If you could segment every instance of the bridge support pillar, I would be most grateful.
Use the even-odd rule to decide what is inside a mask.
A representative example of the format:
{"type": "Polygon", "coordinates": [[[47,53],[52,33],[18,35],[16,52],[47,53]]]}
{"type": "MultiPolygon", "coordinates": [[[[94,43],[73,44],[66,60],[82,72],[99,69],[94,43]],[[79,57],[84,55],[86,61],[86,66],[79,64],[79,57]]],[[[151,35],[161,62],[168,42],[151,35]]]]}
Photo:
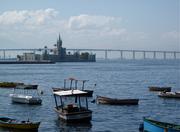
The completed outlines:
{"type": "Polygon", "coordinates": [[[143,59],[146,59],[146,53],[147,52],[143,51],[143,59]]]}
{"type": "Polygon", "coordinates": [[[123,51],[121,49],[120,54],[120,59],[123,59],[123,51]]]}
{"type": "Polygon", "coordinates": [[[6,55],[5,50],[3,50],[3,58],[5,61],[6,55]]]}
{"type": "Polygon", "coordinates": [[[135,51],[133,51],[133,59],[135,59],[135,51]]]}
{"type": "Polygon", "coordinates": [[[174,54],[174,59],[176,59],[176,52],[172,53],[174,54]]]}
{"type": "Polygon", "coordinates": [[[164,59],[166,59],[166,52],[163,52],[164,56],[164,59]]]}
{"type": "Polygon", "coordinates": [[[156,59],[156,51],[154,51],[153,54],[153,59],[156,59]]]}
{"type": "Polygon", "coordinates": [[[107,50],[105,50],[105,60],[109,59],[108,58],[107,50]]]}

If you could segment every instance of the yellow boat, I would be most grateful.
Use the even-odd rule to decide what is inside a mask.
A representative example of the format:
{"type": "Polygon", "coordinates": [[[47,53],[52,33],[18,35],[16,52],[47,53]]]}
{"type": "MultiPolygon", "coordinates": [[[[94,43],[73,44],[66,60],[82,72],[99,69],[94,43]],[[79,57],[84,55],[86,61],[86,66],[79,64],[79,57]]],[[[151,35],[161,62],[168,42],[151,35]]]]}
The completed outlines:
{"type": "Polygon", "coordinates": [[[14,129],[30,130],[38,130],[40,123],[41,122],[32,122],[28,120],[29,121],[18,121],[18,120],[7,117],[0,117],[0,127],[14,129]]]}

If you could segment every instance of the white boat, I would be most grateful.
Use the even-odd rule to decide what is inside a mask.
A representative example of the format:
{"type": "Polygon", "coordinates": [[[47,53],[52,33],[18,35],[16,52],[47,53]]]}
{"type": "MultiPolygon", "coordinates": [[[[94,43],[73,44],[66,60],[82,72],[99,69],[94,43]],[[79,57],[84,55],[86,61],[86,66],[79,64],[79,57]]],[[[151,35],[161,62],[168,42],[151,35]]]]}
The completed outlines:
{"type": "Polygon", "coordinates": [[[167,98],[179,98],[180,100],[180,92],[179,91],[177,92],[161,92],[157,95],[160,97],[167,98]]]}
{"type": "Polygon", "coordinates": [[[21,85],[19,86],[18,86],[14,88],[14,93],[12,94],[10,94],[10,96],[12,100],[12,102],[16,103],[29,104],[41,104],[42,102],[42,100],[39,95],[37,90],[37,86],[36,88],[34,87],[29,87],[29,85],[25,86],[27,85],[21,85]]]}
{"type": "Polygon", "coordinates": [[[88,123],[91,120],[92,116],[92,111],[88,109],[88,104],[87,97],[84,95],[88,95],[86,94],[88,93],[80,90],[67,90],[63,91],[59,91],[53,92],[54,97],[56,106],[54,109],[57,113],[60,118],[61,119],[67,122],[76,122],[76,121],[80,122],[84,121],[83,122],[87,121],[88,123]],[[74,102],[72,102],[67,104],[64,103],[66,99],[67,101],[68,99],[72,99],[70,100],[74,102]],[[85,99],[85,106],[81,103],[81,99],[85,99]]]}

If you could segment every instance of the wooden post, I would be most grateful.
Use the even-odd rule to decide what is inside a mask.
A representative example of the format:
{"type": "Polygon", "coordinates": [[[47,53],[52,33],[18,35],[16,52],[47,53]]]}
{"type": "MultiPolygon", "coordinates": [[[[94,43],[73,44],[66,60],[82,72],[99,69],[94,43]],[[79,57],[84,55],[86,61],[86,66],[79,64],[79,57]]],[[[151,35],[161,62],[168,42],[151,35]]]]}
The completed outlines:
{"type": "Polygon", "coordinates": [[[75,80],[75,89],[77,89],[77,86],[78,80],[75,80]]]}
{"type": "Polygon", "coordinates": [[[64,79],[64,88],[66,88],[66,79],[64,79]]]}
{"type": "Polygon", "coordinates": [[[56,96],[54,94],[55,104],[57,108],[58,108],[56,96]]]}
{"type": "Polygon", "coordinates": [[[88,110],[88,101],[86,96],[86,107],[88,110]]]}
{"type": "Polygon", "coordinates": [[[81,104],[80,97],[79,95],[79,106],[81,109],[81,104]]]}

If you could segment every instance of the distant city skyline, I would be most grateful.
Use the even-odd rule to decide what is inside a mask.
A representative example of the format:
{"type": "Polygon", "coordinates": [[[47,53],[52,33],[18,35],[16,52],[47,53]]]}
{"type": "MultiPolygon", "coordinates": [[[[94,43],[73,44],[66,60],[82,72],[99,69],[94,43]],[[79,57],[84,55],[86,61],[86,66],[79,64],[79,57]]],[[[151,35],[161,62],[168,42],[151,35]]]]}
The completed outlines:
{"type": "Polygon", "coordinates": [[[180,0],[140,0],[136,1],[128,0],[75,0],[77,1],[69,0],[53,0],[55,1],[47,0],[30,0],[32,1],[16,0],[12,1],[8,0],[0,0],[0,48],[42,48],[46,46],[49,48],[53,48],[53,46],[57,41],[59,33],[60,33],[63,43],[63,47],[70,48],[80,48],[125,49],[154,50],[171,50],[180,51],[180,0]]]}

